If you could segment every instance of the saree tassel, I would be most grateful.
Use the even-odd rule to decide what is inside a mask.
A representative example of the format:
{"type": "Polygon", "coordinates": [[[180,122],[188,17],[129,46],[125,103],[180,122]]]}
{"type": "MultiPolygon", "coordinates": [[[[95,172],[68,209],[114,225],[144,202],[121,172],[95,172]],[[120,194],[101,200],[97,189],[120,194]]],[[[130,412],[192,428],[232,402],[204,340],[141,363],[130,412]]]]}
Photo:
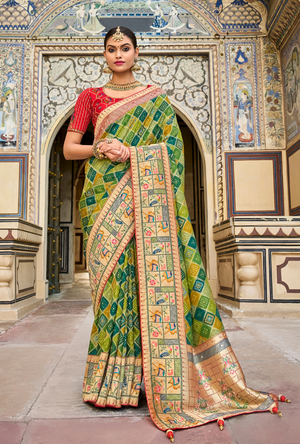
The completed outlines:
{"type": "Polygon", "coordinates": [[[218,424],[221,431],[225,428],[224,427],[225,423],[223,419],[219,419],[217,420],[217,424],[218,424]]]}
{"type": "Polygon", "coordinates": [[[166,432],[167,439],[168,437],[173,444],[174,442],[174,432],[170,429],[169,428],[166,432]]]}
{"type": "Polygon", "coordinates": [[[278,399],[279,401],[284,402],[290,403],[292,402],[283,395],[278,395],[278,399]]]}
{"type": "Polygon", "coordinates": [[[272,414],[277,414],[281,417],[283,416],[281,412],[279,411],[278,407],[274,407],[269,409],[272,414]]]}

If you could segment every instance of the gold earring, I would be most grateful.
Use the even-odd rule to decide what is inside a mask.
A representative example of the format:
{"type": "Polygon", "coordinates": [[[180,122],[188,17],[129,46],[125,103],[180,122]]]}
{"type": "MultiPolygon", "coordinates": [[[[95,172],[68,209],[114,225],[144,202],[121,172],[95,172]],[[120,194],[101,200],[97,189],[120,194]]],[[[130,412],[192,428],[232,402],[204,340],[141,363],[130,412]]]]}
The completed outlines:
{"type": "Polygon", "coordinates": [[[109,66],[108,65],[108,64],[104,67],[103,72],[109,74],[113,73],[113,72],[109,66]]]}
{"type": "Polygon", "coordinates": [[[139,64],[138,66],[137,59],[136,57],[134,60],[134,62],[135,62],[131,69],[133,71],[137,71],[141,70],[141,68],[139,64]]]}

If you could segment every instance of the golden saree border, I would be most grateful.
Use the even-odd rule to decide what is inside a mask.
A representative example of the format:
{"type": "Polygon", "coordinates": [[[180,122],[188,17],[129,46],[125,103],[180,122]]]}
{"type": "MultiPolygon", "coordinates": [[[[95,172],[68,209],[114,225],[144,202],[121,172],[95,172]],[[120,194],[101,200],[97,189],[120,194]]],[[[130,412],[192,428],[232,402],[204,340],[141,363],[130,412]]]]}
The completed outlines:
{"type": "Polygon", "coordinates": [[[134,216],[131,181],[131,172],[128,170],[114,189],[97,218],[93,226],[88,238],[86,255],[90,277],[90,281],[92,292],[93,308],[95,314],[99,305],[105,286],[124,249],[134,234],[134,216]]]}
{"type": "Polygon", "coordinates": [[[135,107],[150,100],[159,95],[165,93],[162,89],[156,86],[152,86],[123,99],[121,101],[116,103],[110,106],[100,113],[97,119],[96,125],[94,133],[95,134],[94,143],[100,139],[105,130],[109,125],[113,123],[119,119],[130,110],[135,107]]]}
{"type": "MultiPolygon", "coordinates": [[[[147,166],[144,161],[150,156],[145,156],[145,147],[131,147],[131,164],[135,217],[135,230],[138,268],[139,276],[139,287],[141,330],[143,355],[143,364],[146,394],[150,415],[156,426],[161,430],[165,430],[171,427],[164,422],[157,413],[158,407],[154,405],[153,376],[166,373],[165,365],[160,362],[152,362],[151,356],[155,355],[153,348],[158,346],[156,341],[149,338],[149,315],[151,311],[149,307],[149,289],[146,283],[148,279],[146,262],[148,256],[145,248],[144,237],[144,231],[145,225],[143,215],[145,198],[142,194],[142,188],[146,189],[148,193],[154,189],[154,183],[150,184],[148,179],[145,184],[141,177],[147,166]]],[[[177,359],[180,369],[180,376],[170,377],[172,384],[181,384],[184,406],[188,406],[189,389],[188,380],[188,365],[183,303],[183,296],[181,278],[181,270],[178,252],[178,245],[174,203],[169,162],[167,149],[165,143],[160,143],[158,153],[153,152],[155,145],[147,147],[151,152],[150,157],[155,158],[157,153],[163,163],[165,173],[163,187],[166,197],[165,204],[169,209],[170,216],[168,234],[172,247],[173,259],[173,270],[166,270],[166,274],[170,276],[169,271],[175,275],[174,289],[178,300],[174,301],[177,308],[177,323],[167,322],[166,329],[170,328],[170,335],[173,341],[176,333],[177,343],[180,347],[180,354],[178,353],[177,359]]],[[[165,383],[162,379],[156,378],[157,388],[164,384],[164,393],[166,388],[165,383]]],[[[162,326],[154,326],[159,329],[158,336],[163,336],[162,326]]],[[[162,180],[158,176],[158,190],[162,191],[161,184],[162,180]]],[[[156,329],[151,336],[156,337],[156,329]]],[[[173,385],[172,392],[178,390],[173,385]]],[[[171,353],[176,353],[173,348],[171,353]]],[[[156,399],[160,396],[158,392],[156,399]]]]}
{"type": "Polygon", "coordinates": [[[162,430],[195,427],[218,419],[256,411],[267,411],[274,402],[272,396],[247,388],[243,373],[224,332],[194,348],[186,343],[183,291],[172,182],[167,148],[164,143],[154,145],[137,147],[131,147],[131,165],[135,223],[136,248],[139,279],[140,318],[145,388],[150,415],[155,425],[162,430]]]}
{"type": "Polygon", "coordinates": [[[108,353],[102,352],[100,356],[88,355],[85,371],[83,387],[83,398],[84,402],[88,402],[93,404],[97,407],[109,407],[120,408],[126,404],[137,408],[138,404],[141,382],[141,372],[142,358],[111,356],[108,353]],[[126,376],[126,384],[123,383],[126,376]],[[120,385],[122,388],[120,391],[120,385]]]}

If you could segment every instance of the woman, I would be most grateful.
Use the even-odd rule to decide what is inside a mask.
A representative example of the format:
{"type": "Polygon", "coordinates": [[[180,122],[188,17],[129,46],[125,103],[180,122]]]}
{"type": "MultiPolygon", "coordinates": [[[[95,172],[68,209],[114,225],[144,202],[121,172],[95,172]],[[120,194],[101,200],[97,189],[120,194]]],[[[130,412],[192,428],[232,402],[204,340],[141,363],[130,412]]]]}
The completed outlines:
{"type": "Polygon", "coordinates": [[[113,74],[111,81],[99,88],[89,88],[81,93],[77,101],[64,146],[66,159],[89,159],[86,165],[84,187],[79,206],[90,278],[95,318],[92,330],[84,380],[83,399],[99,407],[128,405],[137,406],[143,370],[147,400],[151,418],[157,426],[173,439],[172,429],[194,427],[217,419],[222,429],[226,417],[244,413],[277,409],[277,397],[247,388],[242,371],[229,343],[203,268],[184,197],[184,156],[182,139],[174,111],[166,95],[159,87],[142,85],[133,78],[132,70],[136,69],[135,59],[139,52],[134,34],[126,28],[111,29],[106,35],[104,56],[113,74]],[[91,118],[95,128],[94,146],[81,146],[80,142],[91,118]]]}

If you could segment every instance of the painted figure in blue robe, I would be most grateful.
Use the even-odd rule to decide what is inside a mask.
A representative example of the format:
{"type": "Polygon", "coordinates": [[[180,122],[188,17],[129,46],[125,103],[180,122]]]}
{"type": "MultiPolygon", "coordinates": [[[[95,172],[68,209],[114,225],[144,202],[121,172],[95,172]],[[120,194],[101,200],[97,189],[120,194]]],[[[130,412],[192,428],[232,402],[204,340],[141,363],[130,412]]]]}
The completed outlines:
{"type": "Polygon", "coordinates": [[[151,4],[151,0],[149,0],[146,2],[149,8],[154,12],[155,18],[154,22],[153,23],[150,27],[158,31],[166,28],[168,25],[169,24],[165,17],[161,7],[159,4],[155,5],[155,9],[152,8],[151,4]]]}
{"type": "Polygon", "coordinates": [[[248,143],[253,141],[253,112],[250,99],[249,98],[249,94],[247,89],[243,89],[240,94],[240,98],[237,105],[236,124],[236,143],[248,143]]]}

